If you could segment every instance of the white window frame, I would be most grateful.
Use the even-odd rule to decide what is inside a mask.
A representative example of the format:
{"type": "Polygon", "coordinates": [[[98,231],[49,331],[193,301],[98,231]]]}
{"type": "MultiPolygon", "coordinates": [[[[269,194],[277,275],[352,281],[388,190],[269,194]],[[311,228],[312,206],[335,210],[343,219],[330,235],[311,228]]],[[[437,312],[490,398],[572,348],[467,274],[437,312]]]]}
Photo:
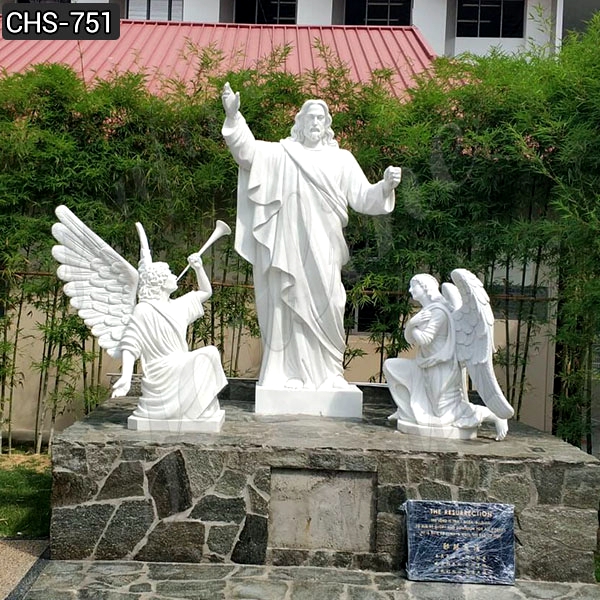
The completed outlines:
{"type": "MultiPolygon", "coordinates": [[[[459,20],[459,3],[462,0],[457,0],[456,26],[455,37],[466,38],[474,38],[490,37],[481,35],[481,24],[490,22],[488,21],[482,21],[481,14],[482,7],[481,0],[470,0],[463,2],[469,4],[476,5],[478,10],[477,22],[477,36],[471,35],[467,36],[458,34],[459,23],[464,22],[472,23],[475,21],[469,20],[459,20]]],[[[500,34],[498,38],[503,38],[502,33],[505,5],[506,0],[496,0],[500,5],[500,9],[499,26],[500,34]]],[[[527,0],[519,0],[523,2],[523,30],[520,37],[523,37],[525,30],[526,17],[525,12],[527,5],[527,0]]],[[[519,37],[504,38],[507,39],[519,39],[519,37]]]]}

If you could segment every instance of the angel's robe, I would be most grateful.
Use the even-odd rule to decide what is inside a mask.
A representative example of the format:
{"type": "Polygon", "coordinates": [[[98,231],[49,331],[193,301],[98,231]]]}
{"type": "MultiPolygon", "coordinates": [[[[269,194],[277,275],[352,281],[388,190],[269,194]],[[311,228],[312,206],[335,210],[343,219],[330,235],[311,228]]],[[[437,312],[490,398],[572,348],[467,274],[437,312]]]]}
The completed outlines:
{"type": "Polygon", "coordinates": [[[136,306],[121,341],[121,349],[131,352],[136,359],[140,359],[142,368],[141,395],[134,416],[155,419],[171,419],[182,418],[194,420],[211,416],[220,407],[216,395],[227,383],[218,351],[214,346],[208,346],[189,352],[186,336],[187,326],[203,315],[202,294],[198,292],[190,292],[177,299],[140,301],[136,306]]]}
{"type": "Polygon", "coordinates": [[[278,142],[256,141],[242,115],[232,124],[226,120],[222,133],[239,167],[235,249],[252,264],[257,312],[263,346],[263,353],[259,385],[281,388],[291,379],[301,379],[305,388],[329,387],[339,377],[343,376],[345,290],[341,278],[341,269],[350,255],[342,231],[348,222],[348,206],[361,213],[373,215],[390,213],[395,205],[394,192],[386,193],[382,183],[370,184],[351,152],[329,145],[311,149],[289,138],[278,142]]]}
{"type": "Polygon", "coordinates": [[[470,404],[465,396],[462,369],[456,357],[456,344],[454,323],[449,309],[443,302],[433,301],[406,325],[405,336],[408,342],[416,346],[416,355],[414,359],[395,358],[386,360],[383,369],[392,396],[398,408],[394,418],[410,423],[426,426],[444,426],[459,422],[464,427],[476,427],[481,421],[481,416],[474,405],[470,404]]]}

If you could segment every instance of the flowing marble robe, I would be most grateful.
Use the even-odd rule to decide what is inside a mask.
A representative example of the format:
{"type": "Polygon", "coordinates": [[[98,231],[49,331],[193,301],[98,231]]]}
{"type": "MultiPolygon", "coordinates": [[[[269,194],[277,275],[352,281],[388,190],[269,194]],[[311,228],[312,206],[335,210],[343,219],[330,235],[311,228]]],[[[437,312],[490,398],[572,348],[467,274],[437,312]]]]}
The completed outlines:
{"type": "Polygon", "coordinates": [[[190,292],[179,298],[162,301],[141,301],[137,304],[121,341],[121,348],[132,353],[136,359],[141,359],[142,372],[141,395],[136,409],[133,414],[138,417],[153,419],[178,419],[183,418],[193,420],[211,416],[220,407],[216,395],[227,383],[218,351],[214,346],[207,346],[190,352],[186,341],[186,330],[188,325],[203,315],[200,292],[190,292]]]}
{"type": "Polygon", "coordinates": [[[341,279],[341,268],[350,258],[342,230],[348,223],[347,205],[359,212],[372,215],[392,212],[395,202],[394,191],[386,195],[381,182],[371,185],[351,153],[336,146],[326,146],[310,149],[289,138],[278,142],[257,141],[239,113],[234,126],[223,126],[223,135],[239,167],[237,217],[235,246],[238,253],[252,264],[258,317],[263,345],[263,354],[259,385],[281,388],[291,378],[301,379],[306,389],[329,388],[337,376],[342,378],[345,341],[343,322],[346,296],[341,279]]]}
{"type": "Polygon", "coordinates": [[[463,382],[463,373],[456,357],[455,330],[450,310],[443,301],[434,301],[418,313],[419,321],[425,316],[426,320],[419,322],[414,318],[406,325],[405,336],[408,342],[417,346],[417,355],[415,359],[392,358],[384,362],[383,371],[389,386],[391,394],[398,408],[394,418],[410,423],[432,427],[456,424],[462,427],[476,427],[481,421],[480,410],[468,402],[465,394],[463,382]]]}

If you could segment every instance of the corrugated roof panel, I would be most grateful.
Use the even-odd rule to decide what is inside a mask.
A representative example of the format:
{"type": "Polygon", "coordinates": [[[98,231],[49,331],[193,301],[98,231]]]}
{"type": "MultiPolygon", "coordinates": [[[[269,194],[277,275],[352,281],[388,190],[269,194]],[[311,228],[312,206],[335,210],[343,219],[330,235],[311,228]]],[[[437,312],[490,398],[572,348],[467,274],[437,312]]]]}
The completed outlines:
{"type": "Polygon", "coordinates": [[[293,73],[300,73],[313,70],[314,66],[311,53],[305,50],[310,47],[310,37],[307,28],[296,28],[287,30],[288,35],[286,39],[286,44],[290,44],[291,50],[287,58],[288,70],[293,73]]]}
{"type": "MultiPolygon", "coordinates": [[[[400,88],[405,89],[410,86],[412,78],[415,72],[415,65],[407,58],[407,54],[404,49],[409,43],[399,44],[397,38],[388,30],[380,30],[378,33],[378,39],[373,40],[374,44],[383,49],[390,55],[394,57],[393,64],[382,64],[382,68],[391,68],[395,73],[394,81],[400,88]]],[[[417,71],[422,71],[425,65],[417,65],[417,71]]],[[[407,39],[412,37],[412,32],[408,32],[407,39]]]]}
{"type": "Polygon", "coordinates": [[[357,33],[356,27],[348,30],[349,45],[352,49],[352,54],[355,70],[359,75],[361,83],[369,80],[371,72],[376,69],[380,69],[383,64],[381,60],[375,44],[373,42],[373,36],[377,35],[377,30],[371,31],[369,36],[362,36],[357,33]]]}
{"type": "MultiPolygon", "coordinates": [[[[356,68],[353,58],[353,54],[346,43],[347,28],[336,31],[330,28],[322,28],[319,32],[319,38],[326,49],[331,49],[339,58],[341,62],[349,68],[351,74],[356,74],[356,78],[360,81],[360,73],[356,68]]],[[[324,61],[319,60],[320,64],[325,67],[324,61]]]]}
{"type": "Polygon", "coordinates": [[[20,72],[35,64],[57,62],[69,65],[89,83],[96,78],[105,79],[113,73],[138,72],[142,71],[147,75],[146,83],[151,92],[159,92],[164,79],[176,78],[185,81],[191,81],[196,72],[198,60],[190,50],[190,44],[200,51],[212,45],[223,54],[222,70],[234,70],[242,68],[256,68],[257,62],[269,56],[275,49],[290,44],[291,50],[283,67],[291,73],[300,73],[324,67],[324,62],[315,45],[315,39],[319,39],[340,57],[349,69],[349,76],[356,81],[365,82],[369,80],[373,69],[392,68],[395,92],[400,95],[411,85],[414,75],[427,69],[435,55],[417,29],[413,27],[301,26],[216,24],[122,20],[120,40],[76,41],[42,41],[0,40],[0,66],[9,73],[20,72]]]}
{"type": "MultiPolygon", "coordinates": [[[[298,46],[298,53],[302,58],[302,62],[304,67],[304,71],[314,71],[320,68],[324,67],[324,62],[319,53],[319,50],[316,46],[317,40],[323,40],[323,30],[314,28],[305,28],[299,31],[298,46]]],[[[297,71],[300,73],[303,71],[297,71]]]]}
{"type": "Polygon", "coordinates": [[[254,68],[250,57],[256,58],[252,50],[254,42],[249,28],[243,28],[227,27],[225,31],[228,33],[227,37],[221,40],[217,40],[220,49],[223,53],[225,59],[223,64],[223,68],[235,70],[235,69],[254,68]]]}

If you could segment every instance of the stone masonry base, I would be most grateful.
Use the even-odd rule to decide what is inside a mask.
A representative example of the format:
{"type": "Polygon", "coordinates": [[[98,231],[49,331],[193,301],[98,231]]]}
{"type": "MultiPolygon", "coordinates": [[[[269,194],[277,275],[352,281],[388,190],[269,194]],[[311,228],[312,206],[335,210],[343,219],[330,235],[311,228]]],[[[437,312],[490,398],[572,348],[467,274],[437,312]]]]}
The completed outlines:
{"type": "Polygon", "coordinates": [[[363,421],[312,417],[255,416],[251,383],[232,381],[222,394],[221,405],[227,413],[221,433],[143,432],[127,430],[127,418],[135,406],[135,397],[107,401],[90,416],[66,429],[54,442],[51,538],[51,558],[66,560],[116,560],[333,567],[386,571],[401,570],[406,560],[404,516],[400,507],[406,499],[500,502],[514,505],[517,578],[551,581],[593,582],[600,493],[600,461],[553,437],[513,422],[507,440],[496,443],[493,430],[482,430],[478,439],[469,441],[420,438],[400,433],[386,418],[394,409],[385,387],[364,386],[363,421]]]}

